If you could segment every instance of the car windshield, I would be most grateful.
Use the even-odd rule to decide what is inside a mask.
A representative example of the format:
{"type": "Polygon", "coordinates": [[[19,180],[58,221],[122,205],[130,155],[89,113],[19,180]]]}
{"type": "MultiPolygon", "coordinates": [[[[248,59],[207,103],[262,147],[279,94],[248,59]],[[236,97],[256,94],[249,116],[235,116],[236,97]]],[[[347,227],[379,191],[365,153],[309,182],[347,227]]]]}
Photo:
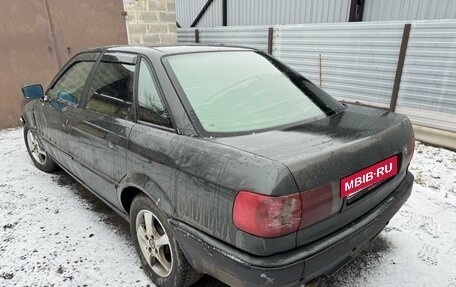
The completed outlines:
{"type": "Polygon", "coordinates": [[[313,84],[273,59],[255,51],[224,51],[181,54],[173,55],[166,58],[192,110],[191,115],[195,116],[205,131],[209,133],[241,133],[258,131],[310,121],[324,117],[330,112],[334,112],[333,107],[340,108],[339,103],[313,84]]]}

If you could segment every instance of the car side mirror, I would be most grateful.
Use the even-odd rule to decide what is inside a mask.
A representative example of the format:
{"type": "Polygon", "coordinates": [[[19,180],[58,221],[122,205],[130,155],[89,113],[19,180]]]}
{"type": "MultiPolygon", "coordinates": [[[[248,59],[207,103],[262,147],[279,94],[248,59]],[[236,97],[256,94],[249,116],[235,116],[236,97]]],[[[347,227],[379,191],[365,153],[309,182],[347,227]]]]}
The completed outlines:
{"type": "Polygon", "coordinates": [[[24,97],[27,99],[33,99],[44,98],[44,92],[41,84],[35,84],[31,85],[27,85],[22,88],[22,92],[24,97]]]}

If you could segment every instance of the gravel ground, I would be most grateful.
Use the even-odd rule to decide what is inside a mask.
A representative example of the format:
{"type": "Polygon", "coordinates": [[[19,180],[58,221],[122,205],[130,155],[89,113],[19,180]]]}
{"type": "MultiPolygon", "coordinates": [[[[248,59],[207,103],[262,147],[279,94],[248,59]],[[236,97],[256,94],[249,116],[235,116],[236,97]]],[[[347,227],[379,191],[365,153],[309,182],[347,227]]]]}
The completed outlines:
{"type": "MultiPolygon", "coordinates": [[[[130,238],[128,224],[93,195],[63,172],[47,174],[36,169],[28,156],[23,141],[21,129],[0,131],[0,168],[2,175],[0,182],[0,286],[154,286],[142,270],[130,238]]],[[[456,153],[443,149],[431,147],[418,143],[411,169],[416,178],[413,194],[410,199],[368,249],[330,278],[321,278],[320,286],[441,286],[456,287],[456,153]]],[[[208,276],[194,286],[226,286],[208,276]]]]}

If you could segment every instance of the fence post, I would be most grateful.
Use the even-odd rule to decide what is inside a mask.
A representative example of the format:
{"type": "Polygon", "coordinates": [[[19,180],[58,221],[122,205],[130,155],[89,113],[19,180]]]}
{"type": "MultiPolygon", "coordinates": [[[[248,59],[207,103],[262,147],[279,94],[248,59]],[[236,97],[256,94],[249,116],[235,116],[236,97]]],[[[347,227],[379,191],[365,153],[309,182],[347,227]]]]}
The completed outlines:
{"type": "Polygon", "coordinates": [[[351,0],[350,4],[349,13],[349,22],[353,22],[362,21],[363,12],[364,8],[364,0],[351,0]]]}
{"type": "Polygon", "coordinates": [[[227,26],[227,0],[222,0],[222,26],[227,26]]]}
{"type": "Polygon", "coordinates": [[[270,55],[272,55],[273,39],[273,29],[274,28],[270,27],[268,29],[268,43],[267,50],[270,55]]]}
{"type": "Polygon", "coordinates": [[[405,24],[404,27],[401,45],[399,55],[396,71],[393,88],[390,104],[390,111],[394,112],[396,109],[397,101],[402,75],[408,43],[411,28],[411,24],[405,24]]]}
{"type": "Polygon", "coordinates": [[[195,29],[195,43],[200,43],[199,34],[199,29],[195,29]]]}
{"type": "Polygon", "coordinates": [[[320,88],[322,88],[322,56],[323,55],[319,54],[319,80],[320,88]]]}

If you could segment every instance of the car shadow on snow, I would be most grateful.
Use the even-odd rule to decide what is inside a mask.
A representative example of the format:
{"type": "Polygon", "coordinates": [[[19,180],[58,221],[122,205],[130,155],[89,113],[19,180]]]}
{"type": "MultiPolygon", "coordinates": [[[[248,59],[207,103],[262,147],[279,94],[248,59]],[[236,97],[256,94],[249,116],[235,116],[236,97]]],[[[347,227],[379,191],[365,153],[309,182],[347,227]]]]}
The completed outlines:
{"type": "MultiPolygon", "coordinates": [[[[329,277],[324,277],[318,278],[309,284],[311,286],[331,287],[349,285],[353,282],[353,278],[358,278],[360,274],[364,270],[372,270],[379,264],[382,257],[391,250],[391,244],[381,233],[369,246],[366,250],[362,251],[357,257],[342,268],[336,273],[329,277]]],[[[107,224],[119,235],[130,240],[130,233],[129,224],[114,211],[84,187],[63,171],[55,172],[54,180],[57,184],[71,188],[75,194],[87,203],[87,209],[100,214],[100,219],[107,224]]],[[[205,275],[200,281],[193,285],[193,287],[222,287],[226,285],[212,277],[205,275]]]]}

